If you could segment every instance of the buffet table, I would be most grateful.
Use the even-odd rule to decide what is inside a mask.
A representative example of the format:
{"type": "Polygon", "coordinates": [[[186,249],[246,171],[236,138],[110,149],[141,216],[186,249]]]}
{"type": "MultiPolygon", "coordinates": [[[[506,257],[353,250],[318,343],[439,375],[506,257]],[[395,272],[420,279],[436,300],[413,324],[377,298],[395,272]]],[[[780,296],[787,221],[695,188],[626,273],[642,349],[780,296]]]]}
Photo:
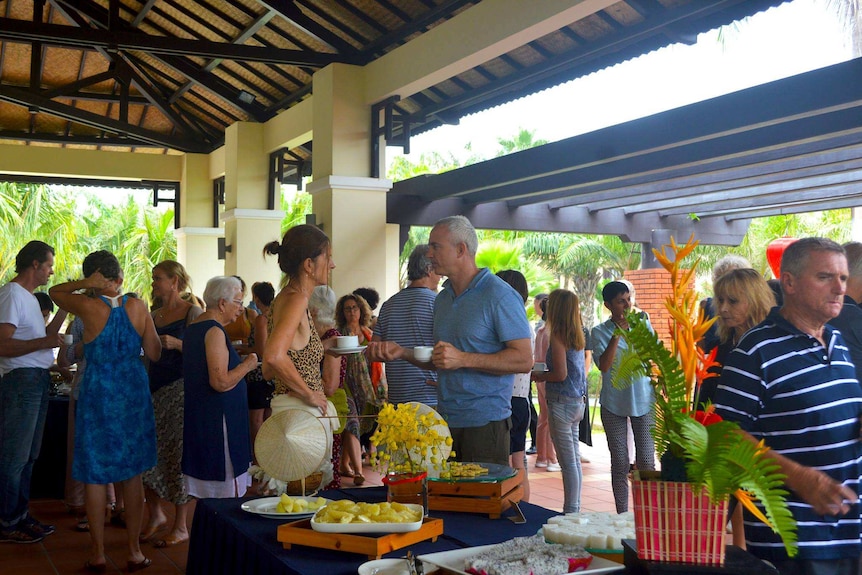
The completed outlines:
{"type": "MultiPolygon", "coordinates": [[[[286,550],[276,538],[277,527],[286,521],[258,516],[242,510],[240,506],[244,499],[204,499],[197,502],[191,534],[186,572],[190,575],[229,575],[249,573],[265,573],[269,575],[355,575],[359,566],[367,560],[365,556],[349,553],[299,546],[286,550]]],[[[502,542],[515,537],[535,535],[540,527],[557,512],[527,503],[520,503],[527,522],[519,526],[505,518],[493,519],[477,514],[449,512],[432,512],[430,516],[444,519],[444,533],[436,542],[426,541],[390,554],[391,557],[401,557],[410,549],[415,555],[502,542]]],[[[384,501],[387,494],[384,487],[334,490],[321,493],[326,498],[373,502],[384,501]]]]}

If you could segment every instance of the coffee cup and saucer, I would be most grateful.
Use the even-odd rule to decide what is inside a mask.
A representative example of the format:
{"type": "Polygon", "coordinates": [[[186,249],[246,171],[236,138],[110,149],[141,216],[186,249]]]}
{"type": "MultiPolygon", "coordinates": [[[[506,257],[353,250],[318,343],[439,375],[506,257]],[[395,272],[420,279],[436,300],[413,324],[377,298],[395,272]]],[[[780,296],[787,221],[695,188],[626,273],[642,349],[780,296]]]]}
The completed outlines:
{"type": "Polygon", "coordinates": [[[354,335],[349,335],[347,336],[336,336],[336,345],[330,349],[335,353],[341,355],[346,354],[360,353],[365,350],[367,346],[359,346],[358,336],[354,335]]]}

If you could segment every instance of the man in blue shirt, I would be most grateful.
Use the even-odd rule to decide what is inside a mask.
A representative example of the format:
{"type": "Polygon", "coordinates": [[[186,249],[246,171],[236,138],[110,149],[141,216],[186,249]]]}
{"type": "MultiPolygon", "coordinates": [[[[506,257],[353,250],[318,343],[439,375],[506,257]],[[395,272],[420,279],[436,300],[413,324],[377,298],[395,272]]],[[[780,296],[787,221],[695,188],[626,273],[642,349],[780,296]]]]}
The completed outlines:
{"type": "Polygon", "coordinates": [[[451,216],[437,222],[430,233],[428,258],[432,261],[435,272],[448,278],[434,305],[434,348],[430,362],[420,362],[414,359],[411,351],[392,342],[378,342],[369,347],[373,358],[388,361],[403,358],[420,367],[438,370],[438,409],[449,425],[453,438],[453,447],[457,460],[486,462],[508,465],[511,398],[514,374],[528,372],[532,367],[530,327],[523,309],[523,301],[516,291],[486,268],[478,269],[475,260],[479,240],[472,225],[464,216],[451,216]]]}
{"type": "Polygon", "coordinates": [[[829,325],[839,330],[849,349],[851,358],[856,368],[857,380],[862,381],[862,308],[859,304],[862,300],[862,242],[849,242],[843,245],[847,257],[849,274],[844,299],[844,304],[840,313],[837,317],[829,321],[829,325]]]}
{"type": "Polygon", "coordinates": [[[858,574],[860,555],[860,505],[857,497],[862,470],[862,440],[859,433],[862,414],[862,392],[843,337],[827,323],[841,312],[849,268],[841,245],[823,238],[804,238],[789,246],[782,257],[780,279],[784,300],[781,308],[774,308],[764,321],[745,334],[726,361],[714,401],[721,417],[737,422],[753,441],[765,440],[769,455],[785,475],[789,506],[798,525],[799,553],[794,559],[789,559],[783,546],[771,529],[746,514],[745,532],[748,551],[774,563],[781,573],[858,574]]]}

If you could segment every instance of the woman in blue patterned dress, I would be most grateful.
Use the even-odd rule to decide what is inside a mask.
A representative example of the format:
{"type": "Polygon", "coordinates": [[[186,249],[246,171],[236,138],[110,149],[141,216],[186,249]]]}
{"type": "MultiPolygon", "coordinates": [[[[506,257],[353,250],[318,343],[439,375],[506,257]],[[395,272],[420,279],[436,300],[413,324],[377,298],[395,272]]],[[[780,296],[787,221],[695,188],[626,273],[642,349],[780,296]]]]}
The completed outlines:
{"type": "Polygon", "coordinates": [[[83,263],[84,279],[61,284],[50,288],[51,297],[61,308],[82,318],[84,325],[84,352],[87,359],[87,369],[80,385],[77,411],[73,469],[73,477],[85,484],[85,502],[90,528],[92,554],[85,567],[88,571],[104,572],[106,568],[104,545],[104,526],[107,483],[122,482],[124,490],[129,551],[128,568],[131,573],[149,566],[151,561],[142,554],[139,541],[144,505],[144,492],[140,474],[156,464],[155,424],[146,371],[141,360],[141,349],[151,361],[160,358],[161,344],[144,301],[119,294],[124,276],[116,257],[106,250],[88,254],[83,263]],[[79,289],[90,293],[77,294],[79,289]]]}

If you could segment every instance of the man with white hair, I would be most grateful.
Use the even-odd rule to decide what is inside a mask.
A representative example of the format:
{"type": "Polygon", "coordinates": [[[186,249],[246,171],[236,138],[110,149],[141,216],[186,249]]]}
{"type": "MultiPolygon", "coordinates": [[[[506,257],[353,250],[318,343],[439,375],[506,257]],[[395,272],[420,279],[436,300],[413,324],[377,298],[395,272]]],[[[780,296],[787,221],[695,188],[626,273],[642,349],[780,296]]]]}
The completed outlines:
{"type": "Polygon", "coordinates": [[[515,373],[526,373],[532,368],[531,329],[523,309],[523,301],[514,289],[485,268],[479,269],[475,260],[478,244],[476,230],[464,216],[451,216],[438,221],[430,232],[428,256],[436,273],[448,277],[434,304],[434,348],[430,362],[417,362],[411,351],[392,342],[374,342],[370,352],[385,361],[403,358],[420,367],[438,370],[438,409],[449,425],[457,458],[462,461],[477,461],[509,465],[509,430],[511,426],[511,396],[515,373]]]}

